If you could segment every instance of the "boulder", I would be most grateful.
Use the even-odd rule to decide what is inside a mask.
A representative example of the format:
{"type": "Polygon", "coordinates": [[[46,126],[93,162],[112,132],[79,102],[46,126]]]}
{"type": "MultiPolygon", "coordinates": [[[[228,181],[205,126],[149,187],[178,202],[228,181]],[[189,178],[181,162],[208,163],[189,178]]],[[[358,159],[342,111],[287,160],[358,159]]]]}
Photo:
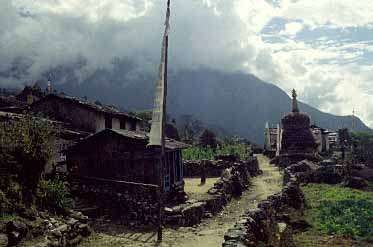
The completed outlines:
{"type": "Polygon", "coordinates": [[[186,225],[191,226],[200,223],[200,222],[203,217],[205,213],[205,210],[206,202],[197,202],[190,205],[188,205],[181,210],[181,214],[183,215],[187,222],[186,221],[186,225]]]}
{"type": "Polygon", "coordinates": [[[239,160],[239,157],[236,155],[217,155],[213,158],[215,158],[215,160],[219,160],[228,161],[235,162],[239,160]]]}
{"type": "Polygon", "coordinates": [[[344,179],[341,184],[342,186],[347,187],[358,189],[360,189],[364,188],[368,186],[367,182],[362,178],[358,177],[348,177],[344,179]]]}
{"type": "Polygon", "coordinates": [[[0,233],[0,247],[7,247],[8,245],[8,236],[5,234],[0,233]]]}
{"type": "Polygon", "coordinates": [[[295,244],[293,238],[291,227],[285,223],[281,222],[276,224],[275,237],[272,244],[273,246],[274,247],[295,247],[295,244]]]}
{"type": "Polygon", "coordinates": [[[317,169],[317,170],[313,172],[311,177],[310,178],[310,182],[317,183],[336,184],[341,183],[343,179],[343,176],[339,173],[336,170],[336,166],[329,166],[325,167],[321,167],[317,169]]]}
{"type": "Polygon", "coordinates": [[[78,230],[79,234],[83,236],[84,237],[86,237],[90,235],[91,233],[91,228],[87,225],[89,224],[81,224],[78,226],[78,230]]]}
{"type": "Polygon", "coordinates": [[[336,165],[336,160],[332,159],[326,159],[324,160],[323,160],[319,163],[321,167],[322,166],[331,166],[336,165]]]}
{"type": "Polygon", "coordinates": [[[28,230],[27,225],[19,221],[9,221],[6,226],[6,232],[7,230],[9,244],[10,246],[15,245],[19,242],[27,235],[28,230]]]}

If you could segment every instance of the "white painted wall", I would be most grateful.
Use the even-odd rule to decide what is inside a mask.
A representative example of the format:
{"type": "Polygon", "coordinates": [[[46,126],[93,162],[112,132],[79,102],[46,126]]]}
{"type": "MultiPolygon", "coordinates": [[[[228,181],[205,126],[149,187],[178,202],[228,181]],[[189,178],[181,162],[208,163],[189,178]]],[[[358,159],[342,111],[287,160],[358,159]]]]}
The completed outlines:
{"type": "Polygon", "coordinates": [[[113,118],[112,121],[112,129],[120,130],[120,120],[117,118],[113,118]]]}
{"type": "Polygon", "coordinates": [[[102,114],[98,115],[97,114],[96,121],[96,132],[98,132],[104,129],[105,129],[105,120],[104,115],[100,115],[102,114]]]}

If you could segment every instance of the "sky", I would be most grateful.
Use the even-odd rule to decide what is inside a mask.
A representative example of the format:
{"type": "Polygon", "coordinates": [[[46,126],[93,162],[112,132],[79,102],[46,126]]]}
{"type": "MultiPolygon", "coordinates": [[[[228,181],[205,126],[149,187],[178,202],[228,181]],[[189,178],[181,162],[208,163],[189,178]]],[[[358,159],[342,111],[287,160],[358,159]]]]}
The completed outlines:
{"type": "MultiPolygon", "coordinates": [[[[171,0],[170,69],[174,71],[204,67],[227,71],[239,71],[253,74],[265,81],[275,84],[290,94],[292,88],[296,88],[300,100],[329,113],[340,115],[351,115],[353,110],[369,127],[373,126],[373,86],[373,0],[171,0]]],[[[165,14],[165,0],[0,0],[0,86],[12,86],[30,83],[46,73],[52,68],[84,61],[74,72],[80,82],[99,69],[110,69],[114,58],[129,59],[135,63],[134,72],[155,71],[159,62],[161,39],[165,14]]]]}

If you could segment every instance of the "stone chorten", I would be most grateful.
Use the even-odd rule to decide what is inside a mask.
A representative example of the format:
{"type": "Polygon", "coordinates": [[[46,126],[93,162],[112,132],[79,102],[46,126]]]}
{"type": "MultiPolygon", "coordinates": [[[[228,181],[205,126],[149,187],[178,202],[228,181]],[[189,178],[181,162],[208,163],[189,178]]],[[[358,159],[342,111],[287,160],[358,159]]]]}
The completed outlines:
{"type": "Polygon", "coordinates": [[[295,90],[293,88],[292,95],[292,111],[284,116],[281,121],[283,129],[281,145],[281,153],[286,154],[307,154],[314,153],[316,149],[316,144],[314,138],[310,129],[310,119],[308,115],[299,111],[297,100],[297,95],[295,90]]]}

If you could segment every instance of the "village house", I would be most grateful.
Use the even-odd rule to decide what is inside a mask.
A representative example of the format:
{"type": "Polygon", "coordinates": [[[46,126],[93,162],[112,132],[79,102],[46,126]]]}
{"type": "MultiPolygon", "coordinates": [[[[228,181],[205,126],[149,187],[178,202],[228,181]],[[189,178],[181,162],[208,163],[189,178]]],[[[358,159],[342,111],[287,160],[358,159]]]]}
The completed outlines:
{"type": "Polygon", "coordinates": [[[89,135],[89,133],[83,131],[79,131],[74,129],[62,122],[54,121],[44,118],[38,117],[22,114],[12,113],[10,112],[0,111],[0,122],[19,121],[23,119],[30,118],[39,121],[45,121],[49,123],[52,127],[58,130],[52,144],[52,153],[51,164],[57,165],[64,168],[61,169],[65,170],[65,165],[66,157],[64,151],[70,146],[76,143],[76,141],[89,135]]]}
{"type": "Polygon", "coordinates": [[[115,107],[104,106],[80,100],[76,98],[63,95],[49,94],[47,96],[33,103],[30,107],[32,112],[40,113],[48,118],[70,124],[73,127],[79,130],[95,133],[107,128],[110,129],[138,131],[144,128],[142,119],[129,115],[114,108],[115,107]]]}
{"type": "Polygon", "coordinates": [[[329,141],[329,133],[331,133],[327,130],[322,128],[315,125],[311,125],[310,127],[316,143],[317,145],[317,152],[321,153],[326,152],[328,152],[330,148],[329,141]]]}
{"type": "MultiPolygon", "coordinates": [[[[148,133],[114,129],[106,129],[89,136],[70,148],[66,153],[69,174],[76,180],[89,178],[94,179],[103,179],[157,185],[159,180],[159,153],[152,148],[147,148],[148,140],[148,133]]],[[[166,138],[165,145],[166,151],[164,165],[164,192],[168,193],[171,189],[183,191],[183,173],[182,154],[181,150],[189,146],[185,144],[171,139],[166,138]]]]}
{"type": "Polygon", "coordinates": [[[281,132],[282,130],[278,124],[277,125],[274,129],[274,127],[269,127],[269,125],[267,121],[265,128],[265,133],[264,150],[270,157],[277,156],[278,156],[281,148],[281,132]]]}

